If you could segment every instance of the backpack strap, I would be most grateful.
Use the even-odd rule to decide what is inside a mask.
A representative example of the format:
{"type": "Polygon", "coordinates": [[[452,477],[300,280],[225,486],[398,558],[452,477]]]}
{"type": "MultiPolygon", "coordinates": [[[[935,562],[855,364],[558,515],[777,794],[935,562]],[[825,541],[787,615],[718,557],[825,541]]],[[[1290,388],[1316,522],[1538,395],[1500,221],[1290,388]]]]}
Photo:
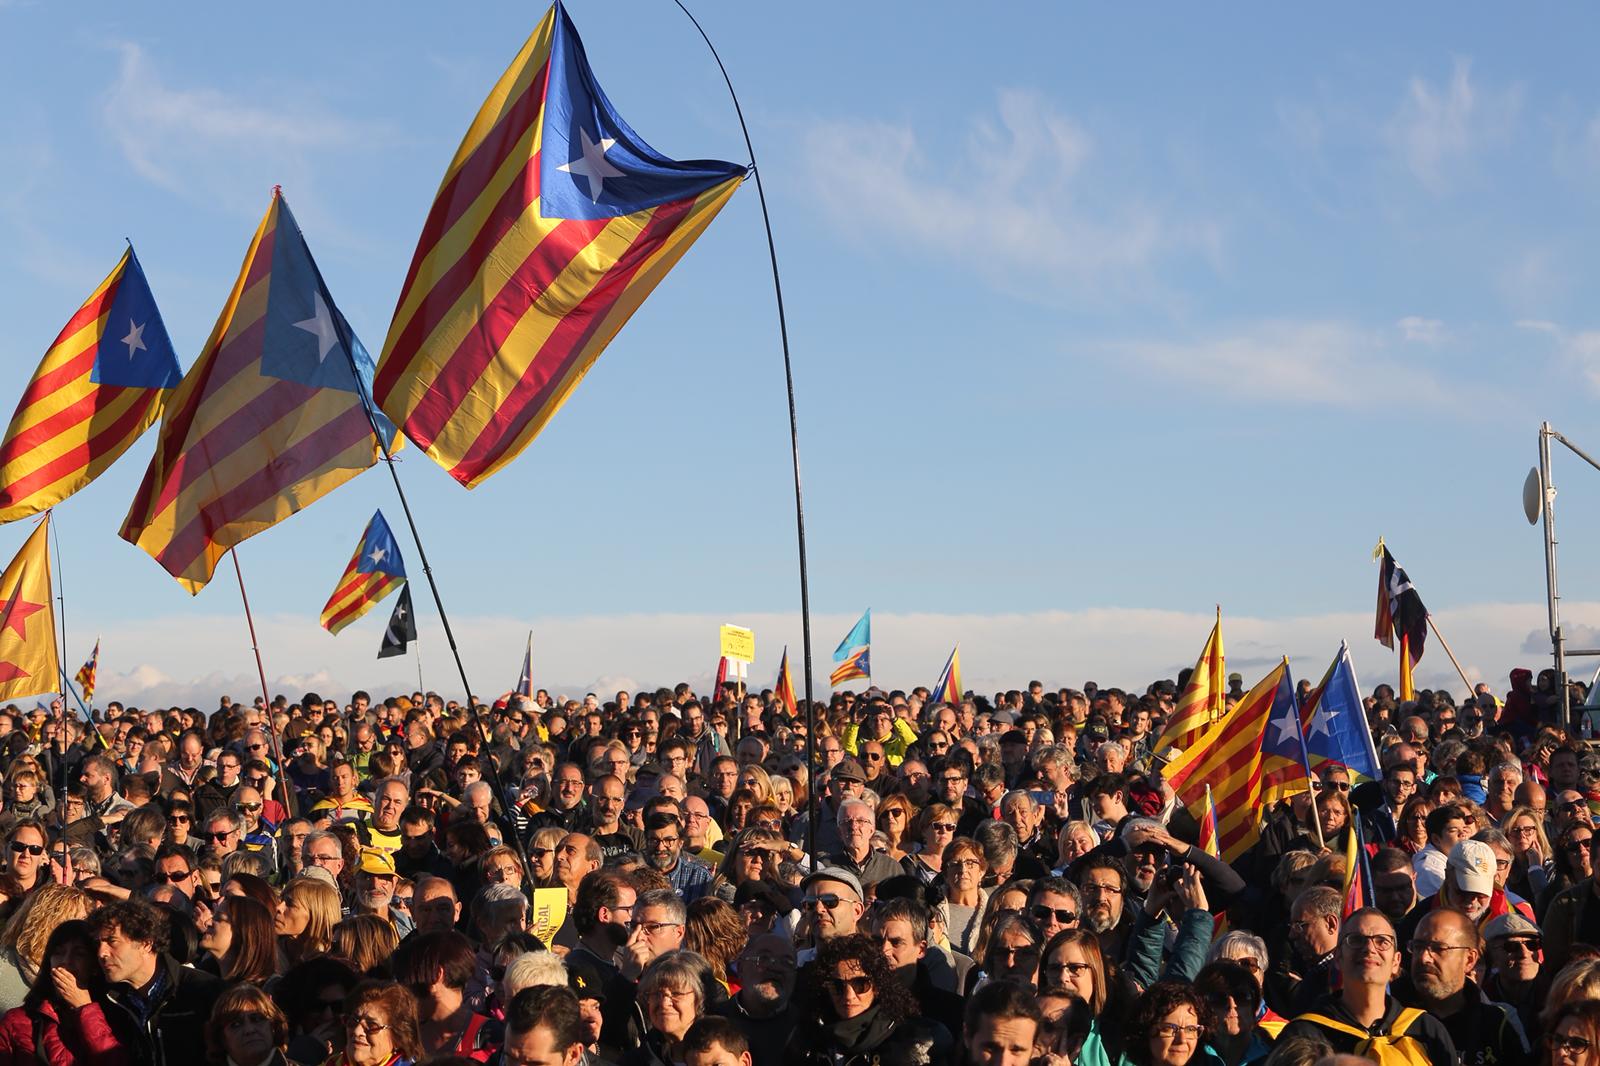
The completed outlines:
{"type": "Polygon", "coordinates": [[[1421,1008],[1409,1007],[1401,1010],[1387,1035],[1394,1037],[1399,1037],[1404,1035],[1412,1024],[1426,1012],[1421,1008]]]}
{"type": "Polygon", "coordinates": [[[1371,1034],[1364,1030],[1324,1015],[1313,1013],[1306,1013],[1296,1017],[1295,1021],[1305,1021],[1341,1033],[1363,1039],[1368,1038],[1371,1034]]]}

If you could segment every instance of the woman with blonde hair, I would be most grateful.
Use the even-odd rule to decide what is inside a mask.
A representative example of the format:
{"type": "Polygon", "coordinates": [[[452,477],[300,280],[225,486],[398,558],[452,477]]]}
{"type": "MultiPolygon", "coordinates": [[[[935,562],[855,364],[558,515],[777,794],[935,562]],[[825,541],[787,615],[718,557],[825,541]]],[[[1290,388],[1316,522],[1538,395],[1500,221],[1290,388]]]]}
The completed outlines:
{"type": "Polygon", "coordinates": [[[1521,805],[1512,808],[1502,821],[1500,826],[1511,848],[1513,861],[1506,887],[1525,899],[1531,901],[1537,900],[1548,883],[1553,856],[1551,846],[1541,817],[1529,806],[1521,805]]]}
{"type": "Polygon", "coordinates": [[[876,812],[877,827],[884,833],[888,843],[887,855],[898,863],[905,859],[910,841],[910,824],[916,812],[908,799],[902,795],[896,794],[887,797],[879,805],[876,812]]]}
{"type": "Polygon", "coordinates": [[[21,1005],[35,979],[51,934],[65,921],[85,919],[93,905],[91,898],[82,889],[48,882],[25,898],[0,935],[0,1011],[8,1011],[21,1005]]]}
{"type": "Polygon", "coordinates": [[[285,887],[277,911],[275,926],[280,945],[290,965],[327,953],[333,944],[333,931],[342,918],[340,893],[333,886],[317,878],[301,877],[293,880],[285,887]]]}
{"type": "Polygon", "coordinates": [[[770,803],[777,808],[786,825],[795,813],[793,785],[789,779],[780,775],[769,775],[770,803]]]}
{"type": "Polygon", "coordinates": [[[740,787],[748,790],[753,794],[756,806],[771,801],[771,780],[766,770],[757,764],[752,763],[745,766],[739,772],[738,782],[740,787]]]}
{"type": "Polygon", "coordinates": [[[399,939],[394,926],[388,921],[376,915],[366,914],[346,918],[334,927],[330,955],[347,963],[358,973],[367,976],[376,976],[387,973],[388,961],[398,947],[399,939]]]}

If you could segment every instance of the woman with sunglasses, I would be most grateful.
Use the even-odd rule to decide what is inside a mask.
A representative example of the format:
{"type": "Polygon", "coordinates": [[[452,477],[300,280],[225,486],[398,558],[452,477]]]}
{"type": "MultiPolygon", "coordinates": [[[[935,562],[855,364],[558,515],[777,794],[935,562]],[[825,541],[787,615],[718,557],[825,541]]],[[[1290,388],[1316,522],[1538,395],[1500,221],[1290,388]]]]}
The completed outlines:
{"type": "Polygon", "coordinates": [[[1591,848],[1594,831],[1587,823],[1574,822],[1561,831],[1554,844],[1552,874],[1537,902],[1536,912],[1547,922],[1550,907],[1555,898],[1567,889],[1589,878],[1593,872],[1591,848]]]}
{"type": "Polygon", "coordinates": [[[399,984],[382,981],[369,981],[357,986],[345,1001],[342,1016],[345,1037],[343,1045],[326,1060],[323,1066],[409,1066],[421,1056],[422,1050],[416,1003],[411,993],[399,984]]]}
{"type": "Polygon", "coordinates": [[[981,955],[981,974],[976,966],[969,973],[968,995],[990,982],[1007,979],[1021,981],[1032,987],[1036,986],[1044,944],[1038,926],[1028,917],[1020,913],[1010,912],[999,915],[981,955]]]}
{"type": "Polygon", "coordinates": [[[882,948],[866,935],[856,934],[824,941],[809,969],[809,1002],[783,1060],[789,1066],[832,1066],[836,1063],[880,1063],[885,1066],[942,1065],[953,1061],[953,1042],[950,1034],[941,1024],[923,1017],[916,999],[894,977],[882,948]]]}
{"type": "Polygon", "coordinates": [[[4,1066],[72,1066],[92,1062],[99,1066],[127,1066],[132,1061],[127,1048],[114,1033],[101,1007],[100,996],[106,982],[96,958],[97,943],[85,921],[73,920],[56,926],[43,950],[42,964],[23,1002],[0,1019],[0,1063],[4,1066]]]}
{"type": "Polygon", "coordinates": [[[876,825],[885,835],[888,846],[887,853],[892,860],[903,863],[907,855],[910,842],[910,824],[915,812],[909,800],[898,794],[885,798],[878,806],[876,814],[876,825]]]}
{"type": "Polygon", "coordinates": [[[1500,824],[1511,848],[1513,860],[1506,887],[1510,891],[1529,901],[1536,901],[1547,886],[1553,866],[1552,849],[1541,819],[1530,806],[1521,805],[1512,807],[1500,824]]]}
{"type": "Polygon", "coordinates": [[[1438,805],[1430,798],[1418,792],[1406,801],[1397,820],[1397,834],[1394,845],[1411,856],[1421,851],[1428,845],[1426,822],[1427,815],[1438,805]]]}
{"type": "Polygon", "coordinates": [[[941,803],[929,803],[913,820],[913,838],[921,844],[901,860],[902,867],[922,885],[929,886],[937,882],[942,871],[944,854],[953,841],[959,815],[950,807],[941,803]]]}
{"type": "Polygon", "coordinates": [[[206,1041],[212,1060],[230,1066],[288,1066],[286,1051],[289,1035],[288,1020],[272,998],[259,989],[248,985],[239,985],[222,992],[206,1025],[206,1041]]]}
{"type": "Polygon", "coordinates": [[[787,854],[789,845],[776,831],[760,828],[750,828],[737,833],[728,849],[707,894],[732,904],[741,885],[751,881],[765,882],[785,896],[789,895],[788,885],[781,879],[780,866],[787,854]]]}

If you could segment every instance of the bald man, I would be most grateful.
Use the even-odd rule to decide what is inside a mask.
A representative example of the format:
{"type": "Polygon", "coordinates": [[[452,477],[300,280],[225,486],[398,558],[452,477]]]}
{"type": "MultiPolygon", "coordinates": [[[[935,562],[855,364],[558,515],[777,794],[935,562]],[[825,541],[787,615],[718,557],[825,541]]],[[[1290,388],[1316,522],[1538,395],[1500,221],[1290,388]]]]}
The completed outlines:
{"type": "Polygon", "coordinates": [[[1406,948],[1409,958],[1408,977],[1396,984],[1395,995],[1404,1005],[1422,1008],[1441,1021],[1452,1039],[1460,1066],[1525,1066],[1533,1060],[1518,1020],[1503,1005],[1490,1002],[1471,976],[1481,956],[1482,944],[1476,923],[1457,910],[1437,909],[1424,917],[1406,948]]]}

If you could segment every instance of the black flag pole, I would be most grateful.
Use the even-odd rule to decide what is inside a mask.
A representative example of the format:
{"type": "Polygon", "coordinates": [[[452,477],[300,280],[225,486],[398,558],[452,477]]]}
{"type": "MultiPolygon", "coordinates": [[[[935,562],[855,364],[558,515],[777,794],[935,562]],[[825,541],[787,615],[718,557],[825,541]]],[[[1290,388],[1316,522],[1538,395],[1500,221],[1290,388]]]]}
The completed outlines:
{"type": "Polygon", "coordinates": [[[267,729],[278,771],[277,776],[286,811],[292,817],[297,815],[297,797],[287,783],[286,768],[273,711],[271,697],[266,679],[251,609],[237,554],[237,544],[228,550],[234,564],[262,692],[267,729]]]}
{"type": "Polygon", "coordinates": [[[729,74],[708,34],[681,0],[673,0],[702,37],[717,64],[730,93],[750,159],[750,170],[754,177],[768,246],[777,310],[787,396],[794,489],[803,639],[804,679],[807,708],[806,755],[808,766],[808,809],[807,852],[816,868],[817,789],[815,751],[816,715],[813,694],[813,675],[806,540],[801,479],[796,408],[792,364],[775,242],[760,169],[757,165],[752,139],[729,74]]]}

